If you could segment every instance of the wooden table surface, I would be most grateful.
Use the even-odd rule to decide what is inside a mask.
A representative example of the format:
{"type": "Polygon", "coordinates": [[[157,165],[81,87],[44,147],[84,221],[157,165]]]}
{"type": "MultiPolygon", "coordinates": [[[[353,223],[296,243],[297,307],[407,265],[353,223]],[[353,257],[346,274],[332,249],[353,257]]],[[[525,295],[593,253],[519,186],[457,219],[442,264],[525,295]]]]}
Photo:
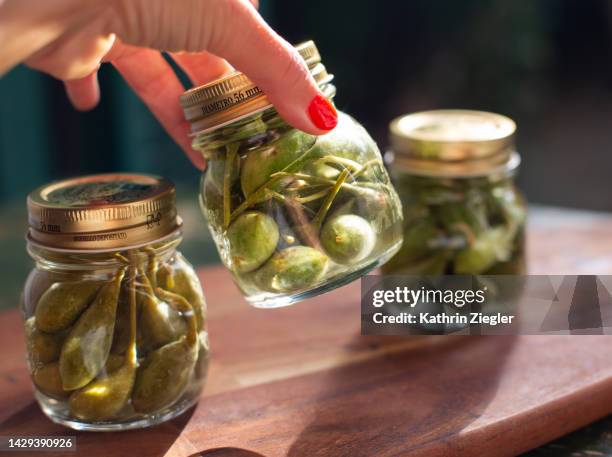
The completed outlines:
{"type": "MultiPolygon", "coordinates": [[[[200,269],[209,305],[209,323],[213,355],[206,390],[198,406],[180,418],[152,429],[111,434],[77,433],[48,422],[34,401],[25,364],[22,326],[16,310],[0,314],[0,345],[3,354],[0,369],[0,435],[77,435],[77,456],[217,456],[221,457],[278,456],[353,456],[513,456],[550,441],[612,412],[612,338],[605,336],[550,336],[482,337],[437,336],[404,338],[360,336],[359,282],[282,310],[257,310],[246,305],[224,269],[200,269]]],[[[612,218],[600,216],[566,217],[563,212],[540,211],[531,219],[528,241],[531,274],[612,274],[612,218]]]]}

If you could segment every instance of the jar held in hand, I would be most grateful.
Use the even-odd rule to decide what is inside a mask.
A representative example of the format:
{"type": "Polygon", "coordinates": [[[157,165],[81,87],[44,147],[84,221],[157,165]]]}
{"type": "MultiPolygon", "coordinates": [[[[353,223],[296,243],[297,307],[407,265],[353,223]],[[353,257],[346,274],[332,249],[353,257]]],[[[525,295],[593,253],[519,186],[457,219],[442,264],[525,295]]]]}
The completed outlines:
{"type": "MultiPolygon", "coordinates": [[[[366,131],[350,116],[340,112],[336,128],[326,135],[316,137],[297,130],[285,123],[258,88],[240,73],[235,73],[187,92],[180,98],[187,119],[191,124],[194,137],[193,147],[202,153],[209,164],[201,182],[200,202],[221,257],[248,301],[259,307],[283,306],[327,291],[353,280],[386,261],[400,248],[402,215],[400,203],[386,171],[378,148],[366,131]]],[[[335,94],[335,89],[313,42],[307,42],[297,47],[322,91],[330,100],[335,94]]]]}
{"type": "Polygon", "coordinates": [[[25,318],[28,362],[37,398],[44,412],[55,422],[80,430],[120,430],[150,426],[181,414],[196,402],[204,381],[208,357],[208,341],[205,318],[205,303],[200,284],[191,266],[176,249],[181,240],[181,222],[176,214],[174,186],[162,178],[139,175],[114,174],[77,178],[41,187],[30,195],[28,201],[29,218],[28,251],[36,263],[25,286],[23,308],[25,318]]]}

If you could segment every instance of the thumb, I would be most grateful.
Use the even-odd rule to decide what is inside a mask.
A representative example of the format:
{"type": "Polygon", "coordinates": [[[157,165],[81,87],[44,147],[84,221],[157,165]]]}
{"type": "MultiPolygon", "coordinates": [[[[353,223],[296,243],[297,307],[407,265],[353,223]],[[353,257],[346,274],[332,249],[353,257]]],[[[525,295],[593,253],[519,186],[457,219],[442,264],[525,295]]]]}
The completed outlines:
{"type": "Polygon", "coordinates": [[[245,0],[234,0],[212,3],[217,10],[211,15],[214,23],[207,47],[209,51],[229,61],[231,65],[248,76],[252,81],[260,87],[285,121],[299,129],[312,134],[323,134],[334,128],[337,123],[337,113],[333,105],[319,90],[305,63],[296,49],[279,36],[261,17],[253,5],[245,0]]]}

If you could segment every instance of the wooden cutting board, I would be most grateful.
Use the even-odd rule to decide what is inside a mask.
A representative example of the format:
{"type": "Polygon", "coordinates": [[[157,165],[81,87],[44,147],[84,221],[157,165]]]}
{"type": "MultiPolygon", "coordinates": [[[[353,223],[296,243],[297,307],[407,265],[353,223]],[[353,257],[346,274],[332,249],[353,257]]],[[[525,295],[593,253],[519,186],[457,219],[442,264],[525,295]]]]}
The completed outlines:
{"type": "MultiPolygon", "coordinates": [[[[0,315],[0,345],[3,354],[0,369],[0,435],[77,435],[77,456],[189,456],[202,455],[219,457],[280,456],[302,457],[419,456],[513,456],[551,440],[612,412],[612,336],[550,336],[484,337],[438,336],[405,338],[360,336],[359,282],[289,308],[277,310],[257,310],[246,305],[224,269],[200,269],[209,304],[209,319],[213,356],[206,390],[198,407],[176,420],[148,430],[107,434],[75,432],[50,423],[39,410],[33,398],[24,359],[20,316],[14,311],[0,315]]],[[[529,259],[533,274],[612,274],[612,218],[579,216],[574,214],[538,212],[529,230],[529,259]]]]}

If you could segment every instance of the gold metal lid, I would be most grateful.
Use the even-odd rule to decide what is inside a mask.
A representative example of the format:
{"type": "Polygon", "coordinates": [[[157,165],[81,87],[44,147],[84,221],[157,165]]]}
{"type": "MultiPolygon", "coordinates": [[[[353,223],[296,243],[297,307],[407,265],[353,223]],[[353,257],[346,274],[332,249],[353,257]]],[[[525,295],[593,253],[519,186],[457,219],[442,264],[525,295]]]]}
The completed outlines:
{"type": "Polygon", "coordinates": [[[29,230],[28,240],[46,247],[67,250],[93,250],[98,251],[140,246],[161,239],[180,228],[181,222],[177,216],[175,190],[174,185],[166,179],[155,176],[132,174],[102,174],[69,179],[42,186],[31,193],[27,198],[29,230]]]}
{"type": "MultiPolygon", "coordinates": [[[[242,73],[234,72],[204,85],[187,90],[180,98],[180,103],[184,111],[186,120],[191,123],[191,133],[199,133],[211,130],[272,107],[264,92],[242,73]]],[[[307,41],[297,45],[296,49],[308,66],[315,81],[320,85],[330,82],[333,76],[328,74],[321,61],[321,57],[317,48],[313,41],[307,41]]]]}
{"type": "Polygon", "coordinates": [[[309,68],[321,62],[321,57],[319,52],[313,40],[309,40],[294,46],[300,55],[305,61],[309,68]]]}
{"type": "Polygon", "coordinates": [[[390,138],[392,150],[395,154],[395,162],[401,167],[416,174],[451,176],[473,176],[486,174],[509,168],[515,169],[521,161],[515,150],[515,140],[516,124],[508,117],[493,113],[467,110],[434,110],[406,115],[393,120],[390,125],[390,138]]]}

